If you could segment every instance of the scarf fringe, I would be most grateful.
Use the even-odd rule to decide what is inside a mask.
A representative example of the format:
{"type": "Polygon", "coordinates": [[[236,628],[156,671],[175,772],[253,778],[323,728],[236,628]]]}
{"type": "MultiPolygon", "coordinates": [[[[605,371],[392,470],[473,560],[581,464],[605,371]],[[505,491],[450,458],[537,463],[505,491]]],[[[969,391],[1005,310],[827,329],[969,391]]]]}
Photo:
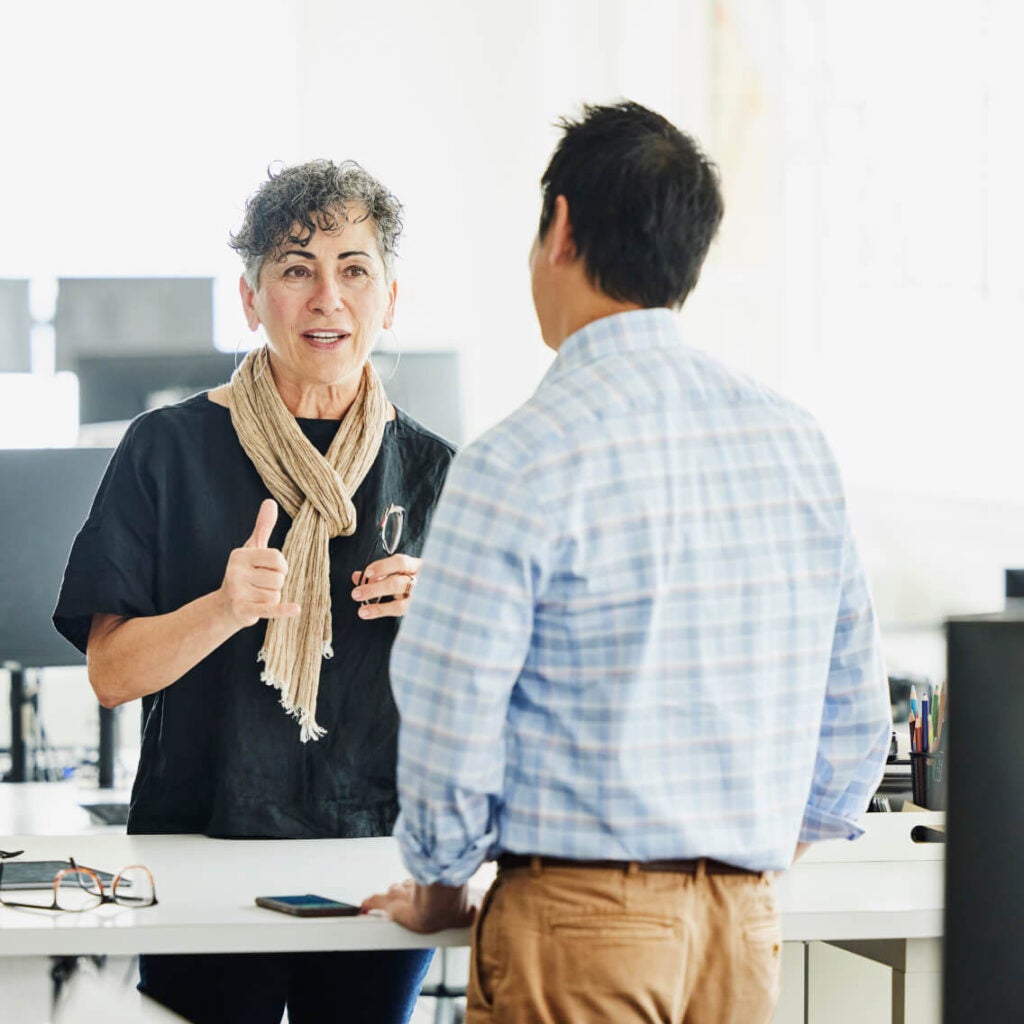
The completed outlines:
{"type": "MultiPolygon", "coordinates": [[[[296,704],[287,696],[287,683],[282,679],[272,676],[268,670],[263,670],[260,675],[260,679],[265,685],[275,688],[279,691],[279,704],[288,714],[300,723],[300,742],[306,743],[311,740],[316,741],[326,734],[327,730],[317,724],[313,712],[296,704]]],[[[256,661],[265,663],[267,659],[265,650],[260,650],[256,661]]]]}

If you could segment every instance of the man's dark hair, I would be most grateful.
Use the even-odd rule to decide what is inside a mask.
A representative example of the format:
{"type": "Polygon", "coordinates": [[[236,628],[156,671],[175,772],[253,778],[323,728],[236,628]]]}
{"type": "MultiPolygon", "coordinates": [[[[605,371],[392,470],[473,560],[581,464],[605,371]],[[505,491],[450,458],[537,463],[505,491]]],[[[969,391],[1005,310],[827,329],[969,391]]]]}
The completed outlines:
{"type": "Polygon", "coordinates": [[[564,118],[557,124],[565,131],[542,178],[541,239],[550,227],[557,195],[566,196],[574,242],[589,280],[609,297],[647,307],[679,307],[696,284],[704,259],[724,213],[717,170],[693,139],[658,114],[630,101],[604,106],[584,106],[581,121],[564,118]]]}

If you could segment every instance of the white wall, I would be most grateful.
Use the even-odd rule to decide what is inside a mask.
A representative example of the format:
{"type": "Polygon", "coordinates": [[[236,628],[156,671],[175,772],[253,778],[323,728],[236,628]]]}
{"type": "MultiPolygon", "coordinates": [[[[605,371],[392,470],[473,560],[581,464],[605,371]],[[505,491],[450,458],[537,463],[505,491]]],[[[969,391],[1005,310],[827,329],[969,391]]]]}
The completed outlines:
{"type": "Polygon", "coordinates": [[[0,217],[19,244],[0,249],[0,275],[33,278],[38,317],[45,318],[56,276],[213,275],[219,278],[218,346],[229,349],[251,341],[236,308],[237,259],[225,244],[228,232],[239,224],[242,204],[273,161],[293,162],[315,157],[356,158],[391,187],[406,205],[397,338],[401,347],[455,346],[463,353],[467,428],[477,434],[527,396],[550,360],[534,323],[525,265],[539,210],[539,178],[557,135],[553,122],[582,103],[630,95],[697,129],[710,122],[708,71],[709,4],[591,2],[488,4],[449,0],[427,5],[409,0],[373,5],[325,0],[181,1],[161,17],[128,2],[103,0],[85,7],[69,0],[53,0],[4,12],[0,90],[23,101],[12,106],[0,217]]]}
{"type": "MultiPolygon", "coordinates": [[[[288,0],[187,0],[163,7],[113,0],[82,4],[69,0],[5,6],[0,19],[0,90],[4,96],[3,183],[0,206],[6,244],[0,247],[0,276],[29,277],[41,285],[59,276],[215,275],[235,283],[237,260],[225,244],[228,229],[237,225],[245,195],[261,180],[269,160],[290,148],[296,132],[295,12],[288,0]]],[[[47,290],[42,286],[39,314],[46,315],[47,290]]],[[[237,322],[235,297],[231,296],[231,323],[237,322]]]]}
{"type": "Polygon", "coordinates": [[[604,101],[627,94],[687,123],[708,121],[709,90],[703,74],[708,5],[570,0],[560,3],[477,4],[454,0],[425,4],[408,1],[376,6],[309,0],[303,4],[298,33],[298,128],[303,158],[324,153],[358,158],[392,187],[408,208],[400,272],[399,341],[410,348],[454,344],[462,354],[467,382],[466,415],[471,436],[495,421],[529,395],[551,358],[540,340],[529,296],[527,257],[539,214],[539,180],[558,134],[552,123],[560,116],[577,113],[582,101],[604,101]],[[324,101],[335,96],[337,119],[326,116],[324,101]]]}
{"type": "Polygon", "coordinates": [[[40,316],[53,296],[45,284],[60,275],[211,274],[221,280],[218,343],[227,348],[250,340],[237,312],[235,255],[225,245],[245,199],[273,160],[355,156],[386,181],[407,204],[397,339],[405,347],[456,344],[467,360],[467,425],[476,434],[527,394],[550,358],[539,342],[528,298],[526,256],[538,215],[538,180],[557,134],[551,123],[580,104],[626,95],[658,108],[697,134],[722,167],[728,214],[701,284],[683,319],[689,339],[797,396],[822,416],[854,481],[891,488],[1024,500],[1024,478],[1004,471],[999,446],[979,442],[1013,434],[1013,391],[1024,360],[1015,329],[1024,301],[1016,251],[1024,158],[1016,140],[1024,78],[1012,47],[1024,28],[1020,5],[1004,0],[819,5],[813,0],[685,0],[525,0],[519,4],[401,0],[368,6],[343,0],[182,0],[163,14],[124,0],[46,0],[7,7],[0,19],[0,88],[5,96],[0,274],[34,279],[40,316]]]}
{"type": "Polygon", "coordinates": [[[888,660],[895,670],[944,675],[943,616],[1000,608],[1004,567],[1024,564],[1024,480],[1012,447],[1019,429],[1019,388],[1024,369],[1024,283],[1019,272],[1019,230],[1024,221],[1024,151],[1019,145],[1024,69],[1014,50],[1024,28],[1024,8],[1007,0],[839,4],[786,0],[757,5],[721,0],[715,4],[712,151],[721,162],[728,210],[722,234],[691,314],[699,344],[758,375],[811,408],[828,432],[847,478],[855,522],[877,599],[888,660]]]}

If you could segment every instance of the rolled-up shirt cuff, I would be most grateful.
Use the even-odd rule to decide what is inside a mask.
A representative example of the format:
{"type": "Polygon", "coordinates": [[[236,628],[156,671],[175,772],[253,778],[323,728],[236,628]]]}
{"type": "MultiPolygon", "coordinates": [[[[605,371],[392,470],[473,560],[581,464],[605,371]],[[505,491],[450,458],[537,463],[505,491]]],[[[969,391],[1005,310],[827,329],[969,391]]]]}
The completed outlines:
{"type": "Polygon", "coordinates": [[[398,841],[405,866],[417,883],[427,886],[437,883],[453,887],[462,885],[471,878],[488,857],[496,836],[484,835],[454,855],[442,855],[442,851],[435,848],[428,848],[407,826],[400,815],[393,832],[398,841]]]}
{"type": "Polygon", "coordinates": [[[864,830],[855,818],[847,818],[813,806],[807,806],[799,835],[800,842],[815,842],[824,840],[844,838],[850,840],[856,839],[863,834],[864,830]]]}

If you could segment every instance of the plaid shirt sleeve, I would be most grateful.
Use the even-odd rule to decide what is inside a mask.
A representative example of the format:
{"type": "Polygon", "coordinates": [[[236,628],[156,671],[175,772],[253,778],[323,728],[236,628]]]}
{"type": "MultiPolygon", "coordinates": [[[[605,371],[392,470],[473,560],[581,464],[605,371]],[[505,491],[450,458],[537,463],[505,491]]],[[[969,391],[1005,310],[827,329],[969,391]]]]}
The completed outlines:
{"type": "Polygon", "coordinates": [[[391,657],[392,687],[401,716],[398,774],[401,811],[395,830],[407,867],[419,883],[459,885],[474,873],[497,840],[496,817],[504,782],[506,718],[510,695],[529,652],[533,620],[533,598],[540,570],[534,550],[543,541],[545,525],[537,504],[522,481],[481,444],[465,449],[455,460],[433,521],[414,600],[402,626],[391,657]]]}
{"type": "Polygon", "coordinates": [[[812,786],[799,837],[803,843],[836,838],[856,839],[864,831],[857,823],[881,780],[890,740],[891,722],[887,675],[882,659],[879,633],[866,579],[847,523],[844,545],[842,582],[812,786]]]}

